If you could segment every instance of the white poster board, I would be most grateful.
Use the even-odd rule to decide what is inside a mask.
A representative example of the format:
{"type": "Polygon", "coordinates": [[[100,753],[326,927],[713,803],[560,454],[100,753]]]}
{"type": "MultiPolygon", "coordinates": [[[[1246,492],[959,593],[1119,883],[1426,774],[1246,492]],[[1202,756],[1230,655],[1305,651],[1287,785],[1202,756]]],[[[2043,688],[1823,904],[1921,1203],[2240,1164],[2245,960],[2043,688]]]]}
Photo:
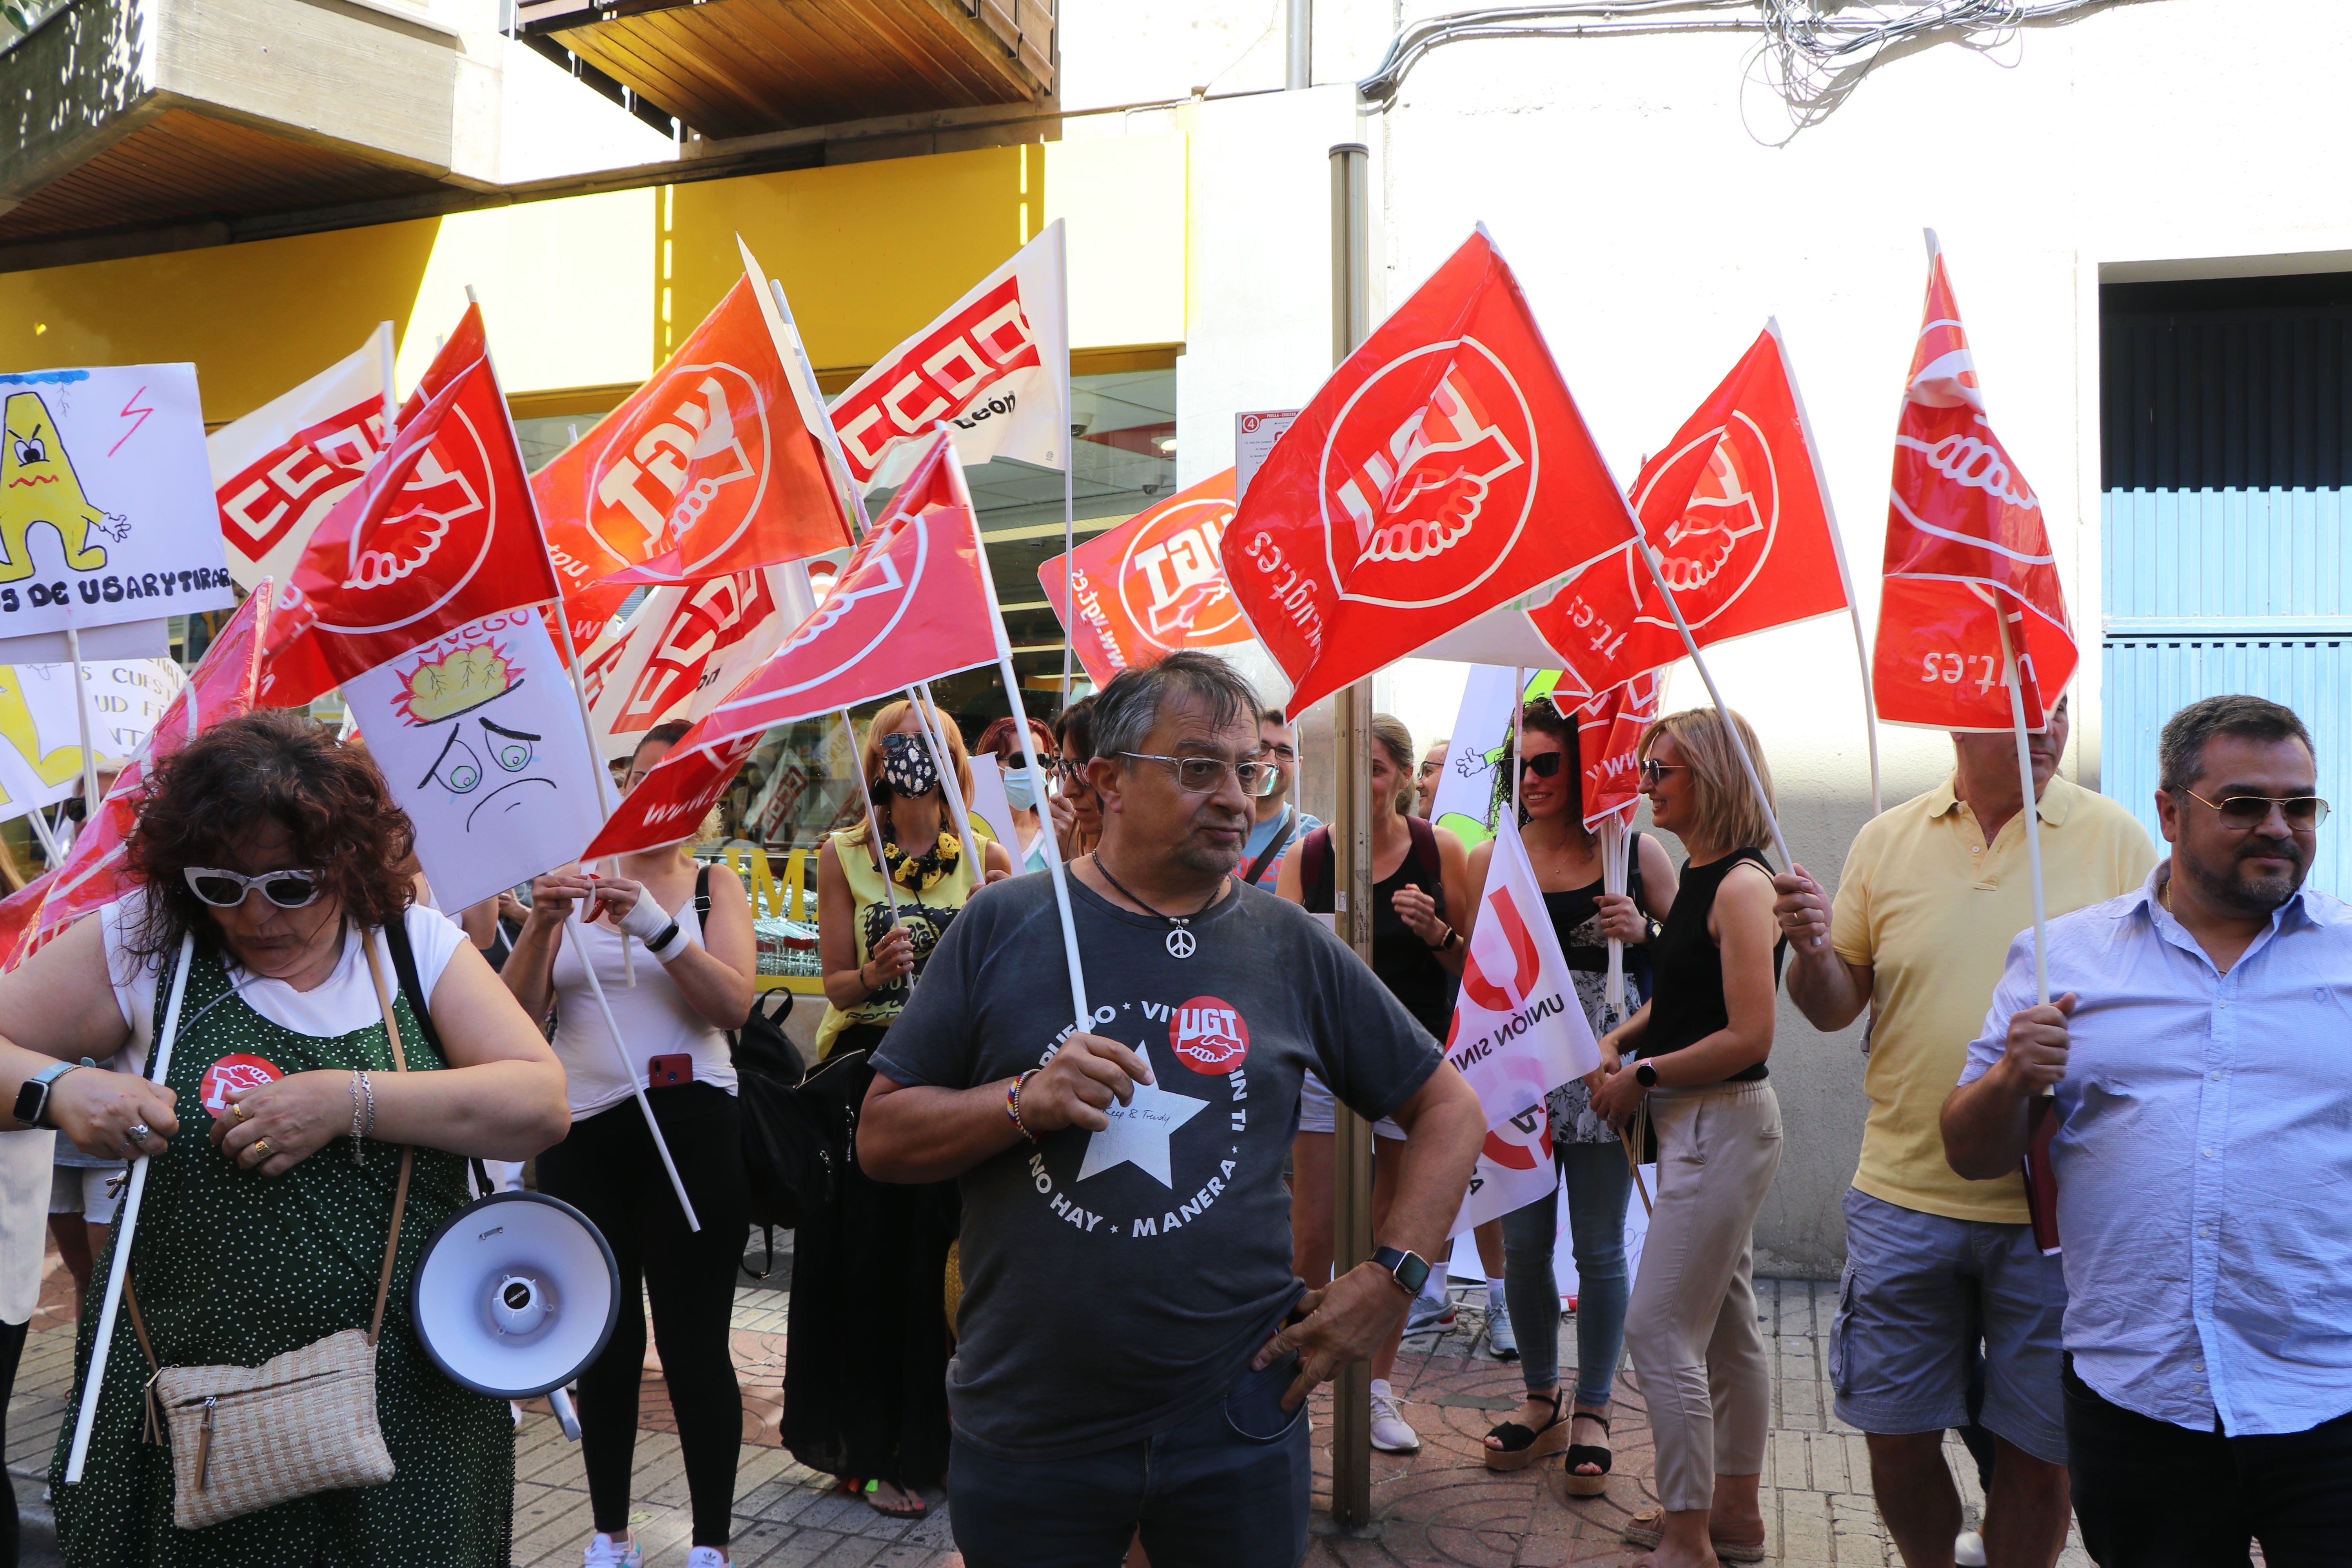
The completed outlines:
{"type": "Polygon", "coordinates": [[[194,367],[183,363],[102,367],[0,374],[0,410],[5,410],[5,439],[0,442],[0,638],[235,607],[214,498],[194,367]]]}
{"type": "Polygon", "coordinates": [[[416,852],[441,910],[454,912],[575,858],[603,824],[592,757],[561,659],[536,610],[524,607],[478,621],[346,682],[341,690],[365,742],[416,831],[416,852]]]}

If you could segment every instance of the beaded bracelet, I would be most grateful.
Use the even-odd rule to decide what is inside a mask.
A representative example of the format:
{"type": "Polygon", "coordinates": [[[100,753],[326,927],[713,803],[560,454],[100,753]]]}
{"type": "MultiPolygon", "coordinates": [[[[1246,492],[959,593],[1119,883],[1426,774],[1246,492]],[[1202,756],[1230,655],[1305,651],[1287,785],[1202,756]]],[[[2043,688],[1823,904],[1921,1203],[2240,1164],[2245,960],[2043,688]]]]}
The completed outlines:
{"type": "Polygon", "coordinates": [[[1027,1080],[1041,1069],[1032,1068],[1008,1082],[1006,1093],[1006,1109],[1008,1116],[1021,1135],[1033,1144],[1040,1142],[1039,1138],[1026,1127],[1022,1118],[1020,1108],[1020,1093],[1027,1080]]]}

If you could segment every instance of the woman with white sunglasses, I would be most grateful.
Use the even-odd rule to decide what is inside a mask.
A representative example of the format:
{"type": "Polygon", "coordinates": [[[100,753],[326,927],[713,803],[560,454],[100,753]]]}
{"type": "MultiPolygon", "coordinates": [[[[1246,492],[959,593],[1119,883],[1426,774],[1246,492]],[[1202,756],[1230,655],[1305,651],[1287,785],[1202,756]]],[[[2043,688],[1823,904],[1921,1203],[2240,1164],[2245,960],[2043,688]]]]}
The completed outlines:
{"type": "MultiPolygon", "coordinates": [[[[507,1403],[462,1389],[429,1364],[409,1317],[410,1285],[425,1243],[467,1199],[463,1157],[520,1161],[554,1143],[568,1127],[563,1077],[551,1051],[455,924],[415,903],[403,864],[413,833],[373,764],[304,716],[272,710],[217,723],[155,769],[128,850],[132,889],[0,978],[0,1100],[21,1124],[55,1128],[83,1152],[150,1160],[127,1275],[139,1310],[118,1316],[84,1475],[66,1485],[67,1422],[50,1473],[63,1557],[70,1564],[236,1563],[267,1568],[306,1568],[331,1549],[341,1563],[503,1568],[513,1481],[513,1426],[507,1403]],[[249,1367],[372,1320],[389,1236],[397,1235],[375,1355],[377,1418],[396,1474],[380,1486],[315,1492],[194,1531],[174,1528],[173,1454],[142,1439],[151,1365],[249,1367]],[[164,1080],[151,1082],[157,1025],[178,1002],[164,1080]]],[[[86,1372],[105,1289],[87,1301],[78,1354],[86,1372]]],[[[107,1279],[121,1219],[96,1270],[107,1279]]]]}

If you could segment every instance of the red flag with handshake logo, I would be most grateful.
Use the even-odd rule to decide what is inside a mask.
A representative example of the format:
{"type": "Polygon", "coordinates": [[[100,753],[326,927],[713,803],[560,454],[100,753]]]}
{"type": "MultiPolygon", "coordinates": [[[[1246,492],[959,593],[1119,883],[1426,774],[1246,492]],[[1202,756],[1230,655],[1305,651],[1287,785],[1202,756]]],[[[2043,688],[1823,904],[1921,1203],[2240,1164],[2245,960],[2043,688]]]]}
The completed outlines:
{"type": "MultiPolygon", "coordinates": [[[[1642,533],[1696,642],[1701,646],[1848,608],[1842,554],[1777,324],[1769,324],[1732,371],[1636,478],[1631,500],[1642,533]]],[[[1591,696],[1685,656],[1686,647],[1647,563],[1632,544],[1582,572],[1528,616],[1566,664],[1561,697],[1591,696]]]]}
{"type": "Polygon", "coordinates": [[[278,599],[264,667],[262,700],[269,706],[297,706],[389,659],[499,611],[552,601],[559,593],[505,402],[488,361],[478,307],[470,307],[405,409],[391,448],[321,521],[278,599]]]}
{"type": "Polygon", "coordinates": [[[971,501],[946,427],[940,426],[886,512],[860,542],[816,610],[796,628],[770,659],[705,715],[630,794],[583,856],[583,860],[678,842],[701,822],[767,728],[845,708],[997,659],[1001,638],[971,501]]]}
{"type": "Polygon", "coordinates": [[[1334,373],[1258,469],[1223,544],[1229,585],[1255,633],[1292,680],[1291,712],[1546,583],[1572,572],[1633,537],[1633,521],[1553,361],[1515,279],[1482,227],[1334,373]]]}
{"type": "Polygon", "coordinates": [[[1993,432],[1940,247],[1929,231],[1930,271],[1923,319],[1896,433],[1874,673],[1877,711],[1885,721],[1960,731],[2003,731],[2012,729],[2000,616],[2008,618],[2029,729],[2038,729],[2075,670],[2079,657],[2039,500],[1993,432]]]}
{"type": "Polygon", "coordinates": [[[1251,634],[1225,580],[1219,555],[1220,542],[1234,516],[1234,470],[1229,468],[1161,500],[1118,527],[1078,546],[1067,559],[1066,579],[1075,607],[1065,600],[1066,559],[1057,555],[1041,565],[1038,575],[1047,599],[1071,637],[1074,650],[1097,686],[1105,685],[1122,669],[1149,667],[1179,648],[1207,648],[1247,643],[1251,634]]]}

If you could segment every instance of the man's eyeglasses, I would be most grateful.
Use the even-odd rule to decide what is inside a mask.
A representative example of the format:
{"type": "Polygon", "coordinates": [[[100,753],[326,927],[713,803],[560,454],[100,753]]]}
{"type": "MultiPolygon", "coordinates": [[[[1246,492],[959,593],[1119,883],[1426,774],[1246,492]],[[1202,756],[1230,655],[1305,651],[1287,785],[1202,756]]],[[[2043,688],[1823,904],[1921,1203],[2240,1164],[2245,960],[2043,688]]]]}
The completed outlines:
{"type": "Polygon", "coordinates": [[[1639,774],[1642,784],[1648,786],[1658,784],[1664,773],[1685,769],[1689,764],[1666,764],[1653,759],[1644,759],[1640,763],[1639,774]]]}
{"type": "Polygon", "coordinates": [[[1424,760],[1418,765],[1417,773],[1423,777],[1442,771],[1443,763],[1437,761],[1424,760]]]}
{"type": "Polygon", "coordinates": [[[2280,810],[2290,830],[2298,833],[2313,832],[2326,821],[2330,810],[2327,801],[2317,796],[2266,797],[2252,795],[2231,795],[2219,802],[2209,801],[2191,789],[2181,792],[2215,810],[2225,826],[2240,831],[2250,831],[2266,824],[2274,806],[2280,810]]]}
{"type": "Polygon", "coordinates": [[[225,869],[188,867],[183,872],[188,886],[202,901],[214,908],[233,909],[243,905],[249,889],[258,888],[268,901],[280,909],[293,910],[307,907],[320,896],[323,881],[319,872],[304,869],[284,869],[250,877],[225,869]]]}
{"type": "Polygon", "coordinates": [[[1560,773],[1565,754],[1558,750],[1528,754],[1521,759],[1522,774],[1532,773],[1537,777],[1550,778],[1560,773]]]}
{"type": "Polygon", "coordinates": [[[1220,758],[1202,756],[1179,757],[1122,752],[1121,756],[1160,763],[1170,767],[1180,788],[1187,794],[1206,795],[1221,789],[1228,773],[1236,778],[1244,797],[1262,798],[1273,794],[1280,780],[1274,764],[1251,761],[1235,764],[1220,758]]]}

